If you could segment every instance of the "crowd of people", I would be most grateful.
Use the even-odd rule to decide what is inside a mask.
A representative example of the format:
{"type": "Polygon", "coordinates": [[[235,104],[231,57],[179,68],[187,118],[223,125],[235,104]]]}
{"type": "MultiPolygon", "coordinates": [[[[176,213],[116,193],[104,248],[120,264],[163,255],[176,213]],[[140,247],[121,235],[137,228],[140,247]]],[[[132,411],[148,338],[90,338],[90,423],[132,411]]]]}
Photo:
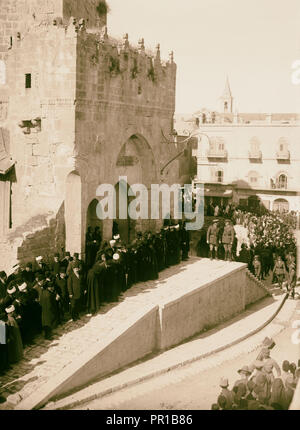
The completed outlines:
{"type": "Polygon", "coordinates": [[[297,280],[296,273],[296,241],[294,233],[297,223],[297,214],[293,212],[280,213],[267,211],[262,214],[253,213],[230,204],[223,206],[209,204],[205,212],[216,217],[208,228],[206,235],[206,242],[209,249],[208,258],[221,258],[225,260],[233,260],[246,263],[250,271],[260,280],[264,280],[271,276],[271,283],[277,283],[281,289],[285,288],[289,293],[291,298],[295,298],[295,288],[297,280]]]}
{"type": "Polygon", "coordinates": [[[220,393],[215,404],[211,406],[211,410],[288,410],[293,398],[295,389],[300,377],[300,359],[297,364],[285,360],[280,367],[276,360],[271,357],[271,350],[275,346],[275,342],[269,338],[265,338],[262,348],[254,362],[237,370],[238,375],[237,379],[229,390],[229,382],[227,378],[222,378],[220,382],[220,393]]]}
{"type": "Polygon", "coordinates": [[[53,329],[71,319],[77,321],[82,313],[91,316],[97,312],[103,304],[118,301],[120,295],[131,287],[135,283],[158,279],[160,271],[188,259],[190,240],[188,231],[186,231],[184,223],[177,224],[171,221],[158,234],[137,232],[137,237],[131,244],[126,245],[122,242],[119,234],[115,234],[110,242],[101,241],[99,229],[88,229],[86,242],[88,254],[85,262],[80,259],[77,252],[72,257],[68,251],[63,257],[56,253],[48,262],[41,256],[37,257],[34,262],[28,262],[23,267],[15,266],[12,274],[7,276],[5,272],[0,272],[0,372],[6,371],[12,363],[18,362],[23,357],[23,347],[32,343],[37,335],[43,333],[46,339],[50,339],[53,329]]]}

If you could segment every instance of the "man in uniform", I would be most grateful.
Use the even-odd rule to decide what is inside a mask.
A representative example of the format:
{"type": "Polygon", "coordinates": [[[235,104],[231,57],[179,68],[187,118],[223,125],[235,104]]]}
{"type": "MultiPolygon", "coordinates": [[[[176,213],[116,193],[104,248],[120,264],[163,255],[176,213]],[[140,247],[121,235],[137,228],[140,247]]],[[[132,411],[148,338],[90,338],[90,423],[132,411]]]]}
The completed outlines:
{"type": "Polygon", "coordinates": [[[225,261],[232,261],[232,246],[234,241],[235,235],[234,229],[232,225],[230,220],[226,219],[225,221],[225,225],[222,236],[222,243],[224,247],[225,253],[225,261]]]}
{"type": "Polygon", "coordinates": [[[210,249],[209,252],[209,257],[212,261],[213,257],[213,251],[215,251],[215,259],[218,259],[218,252],[219,232],[218,221],[216,218],[213,222],[213,224],[209,226],[207,233],[207,245],[208,243],[210,249]]]}

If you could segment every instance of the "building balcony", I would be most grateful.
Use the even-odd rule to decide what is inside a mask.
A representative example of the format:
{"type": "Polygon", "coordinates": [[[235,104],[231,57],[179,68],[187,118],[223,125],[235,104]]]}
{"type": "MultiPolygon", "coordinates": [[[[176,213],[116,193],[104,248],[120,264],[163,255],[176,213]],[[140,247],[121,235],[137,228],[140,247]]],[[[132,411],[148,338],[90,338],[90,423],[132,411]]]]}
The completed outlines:
{"type": "Polygon", "coordinates": [[[262,159],[262,153],[259,149],[258,151],[249,151],[249,159],[252,160],[258,161],[262,159]]]}
{"type": "Polygon", "coordinates": [[[222,150],[217,150],[219,151],[208,150],[207,152],[207,158],[227,159],[228,155],[228,153],[226,149],[222,150]]]}
{"type": "Polygon", "coordinates": [[[278,151],[276,154],[276,159],[279,161],[289,161],[290,159],[290,151],[286,150],[284,151],[278,151]]]}

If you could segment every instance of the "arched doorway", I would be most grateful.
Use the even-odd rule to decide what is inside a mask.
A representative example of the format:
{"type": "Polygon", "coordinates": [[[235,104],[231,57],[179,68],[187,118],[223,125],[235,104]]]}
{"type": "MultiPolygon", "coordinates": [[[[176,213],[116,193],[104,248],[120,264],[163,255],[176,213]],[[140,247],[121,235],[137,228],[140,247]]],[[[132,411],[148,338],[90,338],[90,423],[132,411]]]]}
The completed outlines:
{"type": "Polygon", "coordinates": [[[97,199],[94,199],[89,205],[87,211],[87,230],[90,226],[93,230],[97,227],[99,227],[101,234],[103,233],[103,221],[100,219],[98,217],[96,212],[97,206],[99,202],[97,199]]]}
{"type": "Polygon", "coordinates": [[[289,202],[287,200],[283,199],[276,199],[273,204],[273,211],[280,212],[280,213],[284,212],[288,212],[289,210],[289,202]]]}
{"type": "Polygon", "coordinates": [[[82,186],[80,176],[78,172],[74,171],[69,174],[66,181],[65,213],[66,237],[66,251],[69,251],[72,255],[76,252],[81,253],[82,251],[82,200],[81,202],[82,194],[81,190],[82,186]]]}
{"type": "MultiPolygon", "coordinates": [[[[151,209],[151,204],[150,200],[151,196],[150,190],[152,184],[158,183],[156,165],[152,150],[145,138],[138,134],[134,134],[124,143],[117,157],[115,169],[116,181],[116,217],[113,230],[118,229],[122,240],[127,243],[133,241],[137,230],[150,230],[155,228],[156,223],[151,221],[150,216],[146,219],[133,220],[129,218],[127,210],[127,219],[123,219],[119,212],[119,196],[128,193],[128,188],[135,184],[141,184],[147,187],[149,199],[148,203],[149,213],[151,209]],[[123,177],[126,178],[126,182],[119,179],[123,177]]],[[[127,208],[131,202],[136,197],[127,197],[127,208]]]]}

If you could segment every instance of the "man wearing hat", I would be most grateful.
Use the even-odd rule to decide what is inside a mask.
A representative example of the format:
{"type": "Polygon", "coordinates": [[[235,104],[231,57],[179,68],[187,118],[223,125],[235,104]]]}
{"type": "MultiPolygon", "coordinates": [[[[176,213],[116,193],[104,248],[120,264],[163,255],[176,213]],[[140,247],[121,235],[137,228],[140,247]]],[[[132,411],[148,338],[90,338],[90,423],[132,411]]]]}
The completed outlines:
{"type": "Polygon", "coordinates": [[[15,363],[21,360],[23,356],[23,347],[21,335],[19,327],[16,318],[15,307],[12,305],[5,309],[8,319],[7,324],[8,332],[7,336],[8,340],[8,357],[9,363],[15,363]]]}
{"type": "Polygon", "coordinates": [[[52,274],[55,278],[58,278],[60,271],[61,264],[60,257],[59,253],[55,253],[53,259],[50,264],[50,270],[52,274]]]}
{"type": "Polygon", "coordinates": [[[21,272],[19,264],[17,264],[13,266],[13,272],[12,274],[8,276],[6,284],[8,285],[6,286],[10,286],[11,283],[16,281],[16,280],[20,278],[21,272]]]}
{"type": "Polygon", "coordinates": [[[225,225],[223,231],[222,238],[222,242],[225,252],[225,261],[232,261],[232,248],[235,236],[235,232],[230,220],[226,219],[225,221],[225,225]]]}
{"type": "Polygon", "coordinates": [[[33,265],[33,271],[36,275],[37,272],[41,273],[45,273],[48,269],[46,264],[44,263],[43,258],[42,256],[39,256],[35,258],[35,261],[33,265]]]}
{"type": "Polygon", "coordinates": [[[25,266],[25,270],[22,271],[22,278],[23,282],[25,282],[30,286],[34,283],[35,279],[35,275],[32,270],[33,266],[31,262],[28,262],[25,266]]]}
{"type": "Polygon", "coordinates": [[[6,273],[2,271],[1,273],[0,271],[0,311],[1,309],[1,304],[2,304],[4,299],[5,299],[7,293],[7,289],[6,284],[7,278],[6,273]]]}
{"type": "Polygon", "coordinates": [[[249,378],[250,377],[252,372],[251,372],[250,368],[246,365],[239,369],[238,372],[239,376],[240,374],[241,379],[240,379],[235,382],[234,387],[240,385],[238,384],[243,383],[247,385],[249,378]]]}
{"type": "Polygon", "coordinates": [[[9,367],[8,352],[8,328],[6,323],[7,321],[7,314],[4,312],[0,312],[0,375],[6,371],[7,371],[9,367]]]}
{"type": "Polygon", "coordinates": [[[60,303],[60,312],[61,320],[63,320],[66,313],[67,314],[69,310],[69,301],[70,303],[67,284],[67,280],[66,271],[64,267],[60,267],[59,274],[55,281],[56,286],[59,294],[61,298],[60,303]]]}
{"type": "Polygon", "coordinates": [[[225,409],[227,410],[232,409],[232,408],[234,401],[234,396],[232,392],[228,388],[229,385],[228,380],[227,378],[221,378],[220,383],[221,391],[220,395],[224,396],[226,400],[226,405],[225,409]]]}
{"type": "Polygon", "coordinates": [[[16,286],[11,284],[7,289],[6,295],[2,302],[1,310],[2,309],[3,310],[13,304],[17,298],[17,288],[16,286]]]}
{"type": "Polygon", "coordinates": [[[65,254],[65,256],[63,260],[62,260],[60,265],[65,268],[67,274],[68,276],[68,268],[71,261],[73,260],[71,256],[70,252],[67,251],[65,254]]]}
{"type": "Polygon", "coordinates": [[[213,250],[214,252],[214,258],[218,260],[218,253],[219,233],[220,231],[218,225],[218,220],[214,218],[212,226],[211,224],[207,231],[207,243],[209,246],[209,257],[212,261],[213,257],[213,250]]]}
{"type": "Polygon", "coordinates": [[[16,299],[17,304],[16,309],[18,310],[18,314],[21,316],[21,320],[19,322],[19,326],[22,338],[23,345],[30,345],[32,342],[35,333],[33,313],[34,309],[33,310],[34,304],[35,296],[33,291],[29,289],[27,283],[24,282],[20,285],[18,285],[17,300],[16,299]]]}
{"type": "Polygon", "coordinates": [[[79,319],[79,313],[82,296],[83,291],[82,284],[82,280],[80,272],[80,262],[75,262],[71,269],[68,279],[68,288],[69,296],[71,303],[71,318],[75,321],[79,319]]]}

